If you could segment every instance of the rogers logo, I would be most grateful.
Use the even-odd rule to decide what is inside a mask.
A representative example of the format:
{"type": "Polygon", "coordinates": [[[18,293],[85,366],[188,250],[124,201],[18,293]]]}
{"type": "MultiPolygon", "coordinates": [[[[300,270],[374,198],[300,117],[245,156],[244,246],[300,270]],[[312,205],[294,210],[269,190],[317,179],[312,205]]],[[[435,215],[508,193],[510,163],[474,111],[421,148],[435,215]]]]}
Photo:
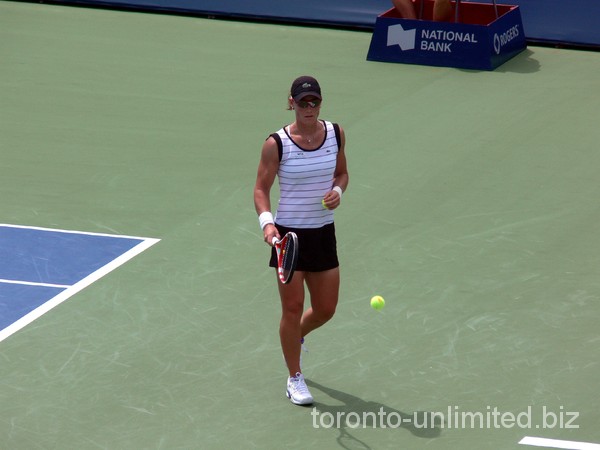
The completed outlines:
{"type": "Polygon", "coordinates": [[[493,39],[493,44],[496,54],[500,54],[501,48],[517,37],[519,36],[519,28],[518,30],[519,25],[515,25],[507,30],[503,33],[499,35],[495,32],[493,39]]]}

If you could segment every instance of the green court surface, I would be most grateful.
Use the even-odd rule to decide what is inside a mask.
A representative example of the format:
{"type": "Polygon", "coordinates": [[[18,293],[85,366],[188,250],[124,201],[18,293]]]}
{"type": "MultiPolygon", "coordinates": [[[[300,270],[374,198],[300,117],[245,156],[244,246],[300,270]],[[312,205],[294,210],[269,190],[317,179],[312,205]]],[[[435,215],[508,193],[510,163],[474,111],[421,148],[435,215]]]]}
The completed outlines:
{"type": "Polygon", "coordinates": [[[5,223],[159,238],[161,242],[0,343],[0,449],[528,449],[518,441],[527,436],[598,444],[600,351],[599,125],[600,53],[532,47],[493,72],[366,62],[370,33],[98,10],[0,1],[0,222],[5,223]],[[336,218],[342,273],[341,299],[335,319],[308,337],[303,369],[316,399],[314,409],[293,406],[284,396],[286,373],[278,342],[279,299],[251,198],[262,141],[293,118],[284,108],[291,79],[303,74],[316,75],[325,91],[321,117],[339,122],[346,130],[350,185],[336,218]],[[454,413],[487,416],[491,423],[456,423],[454,413]],[[386,298],[386,309],[376,313],[368,304],[375,293],[386,298]],[[384,419],[384,427],[356,421],[370,413],[384,419]]]}

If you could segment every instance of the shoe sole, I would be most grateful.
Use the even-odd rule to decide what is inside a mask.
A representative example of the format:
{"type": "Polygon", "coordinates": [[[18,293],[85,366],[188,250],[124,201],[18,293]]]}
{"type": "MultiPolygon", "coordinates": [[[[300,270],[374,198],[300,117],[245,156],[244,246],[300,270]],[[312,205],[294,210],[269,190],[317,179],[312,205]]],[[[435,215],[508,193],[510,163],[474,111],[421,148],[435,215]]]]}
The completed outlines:
{"type": "Polygon", "coordinates": [[[308,401],[302,402],[298,402],[293,399],[289,391],[287,389],[286,391],[286,395],[287,397],[293,404],[298,405],[304,406],[306,405],[310,405],[314,403],[314,399],[312,399],[308,401]]]}

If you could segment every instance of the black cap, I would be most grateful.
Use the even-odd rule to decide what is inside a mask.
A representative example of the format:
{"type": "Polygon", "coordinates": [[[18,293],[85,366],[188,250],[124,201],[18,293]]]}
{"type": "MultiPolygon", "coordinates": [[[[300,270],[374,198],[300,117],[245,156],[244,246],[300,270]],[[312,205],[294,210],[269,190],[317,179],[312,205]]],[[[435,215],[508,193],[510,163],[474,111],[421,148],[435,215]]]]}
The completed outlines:
{"type": "Polygon", "coordinates": [[[294,100],[298,101],[307,96],[314,96],[321,100],[321,90],[318,81],[314,78],[310,76],[301,76],[295,80],[292,84],[291,91],[291,95],[294,100]]]}

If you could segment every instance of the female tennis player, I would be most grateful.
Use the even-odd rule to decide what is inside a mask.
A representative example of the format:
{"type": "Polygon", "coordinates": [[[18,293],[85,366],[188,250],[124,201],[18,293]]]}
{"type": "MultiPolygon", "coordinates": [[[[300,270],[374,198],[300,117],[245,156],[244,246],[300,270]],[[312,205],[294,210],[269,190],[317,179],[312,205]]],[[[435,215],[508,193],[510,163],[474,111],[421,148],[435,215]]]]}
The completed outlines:
{"type": "MultiPolygon", "coordinates": [[[[262,149],[254,192],[254,202],[266,244],[272,245],[273,237],[280,238],[290,231],[296,232],[298,238],[299,252],[295,271],[292,279],[286,285],[277,279],[282,308],[282,313],[279,331],[282,350],[289,372],[286,390],[287,397],[295,404],[305,405],[313,403],[313,398],[306,385],[300,366],[301,343],[305,336],[331,319],[335,312],[338,301],[340,278],[334,222],[334,210],[338,207],[349,180],[344,149],[345,145],[344,130],[338,125],[319,118],[322,100],[321,89],[317,80],[309,76],[302,76],[293,81],[288,100],[288,109],[295,112],[295,120],[267,138],[262,149]],[[277,176],[279,181],[280,195],[275,218],[271,212],[270,190],[277,176]],[[310,294],[310,308],[304,309],[305,283],[310,294]]],[[[276,251],[272,248],[269,266],[277,267],[276,251]]]]}

